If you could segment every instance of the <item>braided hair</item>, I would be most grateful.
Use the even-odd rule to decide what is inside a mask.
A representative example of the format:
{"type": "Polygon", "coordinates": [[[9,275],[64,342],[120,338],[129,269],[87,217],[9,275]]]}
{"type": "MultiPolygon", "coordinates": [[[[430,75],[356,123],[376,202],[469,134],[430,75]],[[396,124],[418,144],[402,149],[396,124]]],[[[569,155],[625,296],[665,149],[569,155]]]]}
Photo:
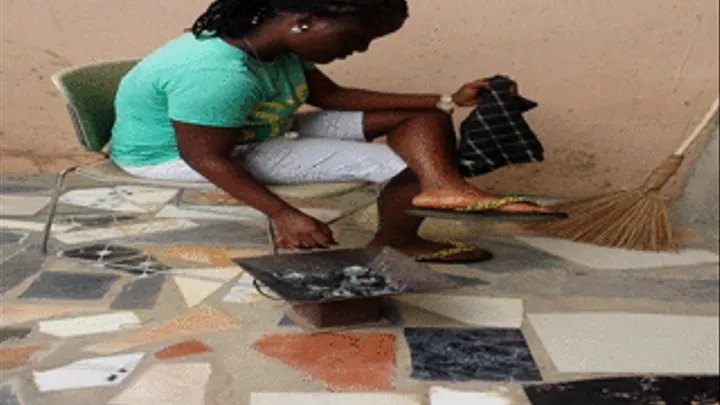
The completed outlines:
{"type": "Polygon", "coordinates": [[[322,17],[329,17],[352,16],[364,21],[372,21],[379,16],[399,16],[406,17],[408,13],[408,8],[406,0],[215,0],[209,7],[206,12],[197,19],[190,30],[196,37],[219,36],[238,38],[244,36],[256,26],[282,12],[308,13],[322,17]]]}

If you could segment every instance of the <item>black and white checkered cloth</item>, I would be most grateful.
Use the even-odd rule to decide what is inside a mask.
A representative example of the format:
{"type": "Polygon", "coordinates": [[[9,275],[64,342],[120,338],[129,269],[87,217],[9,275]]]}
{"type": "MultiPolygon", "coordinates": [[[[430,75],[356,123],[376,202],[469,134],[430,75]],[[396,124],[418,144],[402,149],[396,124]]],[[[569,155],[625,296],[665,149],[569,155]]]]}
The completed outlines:
{"type": "Polygon", "coordinates": [[[523,113],[537,107],[537,103],[510,92],[513,82],[507,77],[498,75],[488,79],[491,89],[484,89],[480,91],[481,102],[462,123],[460,129],[461,134],[458,152],[458,163],[461,174],[465,177],[472,177],[484,174],[508,165],[538,162],[544,161],[544,149],[537,137],[523,117],[523,113]]]}

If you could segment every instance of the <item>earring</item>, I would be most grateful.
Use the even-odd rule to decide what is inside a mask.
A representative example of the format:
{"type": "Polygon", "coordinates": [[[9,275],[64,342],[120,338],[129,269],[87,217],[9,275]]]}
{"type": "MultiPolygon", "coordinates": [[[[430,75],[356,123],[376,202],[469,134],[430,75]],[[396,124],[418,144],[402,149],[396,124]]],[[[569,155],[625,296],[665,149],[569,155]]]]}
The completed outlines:
{"type": "Polygon", "coordinates": [[[302,25],[297,25],[292,28],[291,27],[291,32],[296,33],[300,33],[306,31],[310,29],[310,26],[306,24],[300,24],[302,25]]]}

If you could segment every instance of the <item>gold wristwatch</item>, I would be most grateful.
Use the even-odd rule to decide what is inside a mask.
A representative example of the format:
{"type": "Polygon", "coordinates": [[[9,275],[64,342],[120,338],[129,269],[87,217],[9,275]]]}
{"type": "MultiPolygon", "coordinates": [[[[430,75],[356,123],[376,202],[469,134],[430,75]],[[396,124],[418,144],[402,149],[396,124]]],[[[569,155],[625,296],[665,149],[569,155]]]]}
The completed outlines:
{"type": "Polygon", "coordinates": [[[441,96],[440,100],[436,103],[436,107],[441,110],[451,115],[458,106],[453,100],[452,95],[446,94],[441,96]]]}

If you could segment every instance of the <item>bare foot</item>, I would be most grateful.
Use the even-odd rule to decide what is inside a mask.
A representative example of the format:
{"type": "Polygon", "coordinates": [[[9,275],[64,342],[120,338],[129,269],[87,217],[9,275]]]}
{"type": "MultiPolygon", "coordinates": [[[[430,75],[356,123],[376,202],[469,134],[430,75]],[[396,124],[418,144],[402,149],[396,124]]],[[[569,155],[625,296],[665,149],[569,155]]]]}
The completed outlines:
{"type": "MultiPolygon", "coordinates": [[[[467,187],[448,189],[443,189],[423,191],[414,198],[412,202],[415,207],[424,208],[459,209],[467,207],[474,204],[487,201],[499,200],[501,197],[486,193],[468,184],[467,187]]],[[[549,208],[527,203],[512,203],[504,206],[500,209],[507,212],[553,212],[549,208]]]]}
{"type": "Polygon", "coordinates": [[[408,256],[414,258],[428,257],[423,261],[448,262],[478,262],[488,260],[492,258],[492,254],[484,249],[471,247],[452,253],[452,249],[458,247],[453,244],[436,242],[424,239],[418,237],[411,241],[399,243],[396,242],[384,243],[374,240],[366,246],[370,248],[387,246],[399,251],[408,256]],[[439,255],[437,254],[445,250],[448,254],[439,255]],[[429,257],[435,255],[437,257],[429,257]]]}

